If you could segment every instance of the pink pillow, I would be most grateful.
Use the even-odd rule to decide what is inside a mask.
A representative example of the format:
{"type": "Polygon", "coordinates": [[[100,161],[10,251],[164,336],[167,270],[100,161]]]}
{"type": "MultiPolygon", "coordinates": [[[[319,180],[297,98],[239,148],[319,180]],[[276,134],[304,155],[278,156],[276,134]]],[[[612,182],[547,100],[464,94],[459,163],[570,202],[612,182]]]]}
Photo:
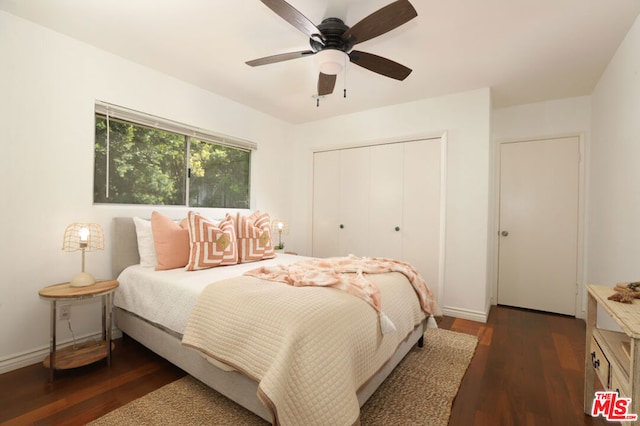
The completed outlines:
{"type": "Polygon", "coordinates": [[[169,218],[155,211],[151,214],[151,224],[156,252],[157,258],[157,265],[155,270],[168,270],[183,267],[188,263],[189,255],[189,233],[185,226],[179,225],[169,218]]]}
{"type": "Polygon", "coordinates": [[[190,271],[228,265],[236,264],[238,260],[237,243],[236,239],[235,226],[232,219],[227,215],[227,218],[217,223],[210,220],[194,212],[189,212],[187,218],[187,224],[189,233],[190,245],[190,253],[188,263],[186,269],[190,271]]]}
{"type": "Polygon", "coordinates": [[[238,212],[236,222],[236,227],[239,251],[239,263],[246,263],[275,257],[275,253],[271,236],[271,227],[270,218],[267,213],[261,214],[257,211],[247,217],[238,212]]]}

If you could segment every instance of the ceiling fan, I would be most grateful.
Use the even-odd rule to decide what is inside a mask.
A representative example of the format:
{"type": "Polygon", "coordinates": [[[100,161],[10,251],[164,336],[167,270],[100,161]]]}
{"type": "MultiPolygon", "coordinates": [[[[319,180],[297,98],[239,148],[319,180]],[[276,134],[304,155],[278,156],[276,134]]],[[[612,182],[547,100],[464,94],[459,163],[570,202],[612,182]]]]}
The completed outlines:
{"type": "Polygon", "coordinates": [[[317,88],[319,96],[331,94],[334,89],[337,75],[342,71],[347,59],[353,63],[376,73],[399,80],[403,80],[413,71],[396,62],[377,55],[357,50],[352,50],[353,46],[388,32],[402,25],[417,16],[417,12],[408,0],[397,0],[369,15],[351,27],[347,26],[341,19],[332,17],[326,18],[317,26],[284,0],[260,0],[271,10],[309,37],[311,49],[269,56],[245,62],[251,66],[259,66],[315,55],[320,65],[320,70],[317,88]]]}

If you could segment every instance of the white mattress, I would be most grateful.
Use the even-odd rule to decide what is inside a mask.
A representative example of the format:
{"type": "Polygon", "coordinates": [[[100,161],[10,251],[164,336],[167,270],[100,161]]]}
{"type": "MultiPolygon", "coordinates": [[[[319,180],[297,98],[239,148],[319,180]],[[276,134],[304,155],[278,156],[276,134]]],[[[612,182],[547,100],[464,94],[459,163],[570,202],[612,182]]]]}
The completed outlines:
{"type": "Polygon", "coordinates": [[[206,286],[212,283],[239,276],[245,272],[260,267],[281,264],[292,264],[305,258],[300,256],[283,254],[277,254],[275,258],[261,261],[214,268],[196,271],[187,271],[182,268],[165,271],[156,271],[152,268],[136,265],[130,266],[123,271],[118,278],[119,285],[114,298],[114,305],[164,327],[179,334],[183,334],[189,315],[199,295],[206,286]]]}

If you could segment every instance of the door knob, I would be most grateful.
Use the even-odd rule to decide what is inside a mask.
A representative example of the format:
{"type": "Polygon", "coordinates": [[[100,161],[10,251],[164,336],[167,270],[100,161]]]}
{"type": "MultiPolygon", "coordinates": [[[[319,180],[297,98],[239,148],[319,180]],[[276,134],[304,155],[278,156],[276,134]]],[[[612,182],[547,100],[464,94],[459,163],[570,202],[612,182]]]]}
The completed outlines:
{"type": "Polygon", "coordinates": [[[505,230],[503,230],[502,232],[501,230],[501,235],[505,237],[509,235],[509,232],[505,230]]]}

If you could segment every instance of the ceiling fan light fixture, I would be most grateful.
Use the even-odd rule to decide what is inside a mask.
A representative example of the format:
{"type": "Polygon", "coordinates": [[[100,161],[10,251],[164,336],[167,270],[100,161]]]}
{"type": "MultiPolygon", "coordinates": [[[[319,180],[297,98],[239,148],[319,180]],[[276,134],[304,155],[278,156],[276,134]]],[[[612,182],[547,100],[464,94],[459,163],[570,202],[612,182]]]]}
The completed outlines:
{"type": "Polygon", "coordinates": [[[347,59],[347,54],[343,51],[335,49],[324,49],[313,55],[321,73],[328,75],[336,75],[342,72],[345,66],[347,59]]]}

